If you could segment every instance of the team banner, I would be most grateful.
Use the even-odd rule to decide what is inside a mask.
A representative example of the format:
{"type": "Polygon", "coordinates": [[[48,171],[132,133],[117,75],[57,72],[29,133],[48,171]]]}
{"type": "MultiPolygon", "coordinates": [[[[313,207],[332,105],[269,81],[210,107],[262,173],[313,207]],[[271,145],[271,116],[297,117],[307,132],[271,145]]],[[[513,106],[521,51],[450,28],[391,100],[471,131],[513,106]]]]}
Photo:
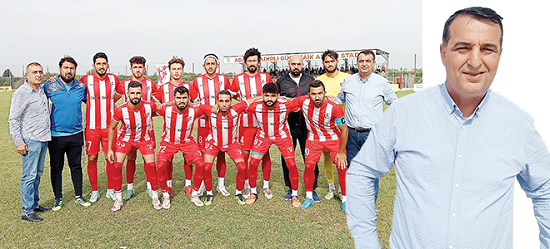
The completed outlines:
{"type": "MultiPolygon", "coordinates": [[[[295,53],[273,54],[268,54],[262,55],[261,62],[286,62],[289,60],[290,56],[297,55],[301,56],[304,60],[321,60],[323,52],[308,52],[304,53],[295,53]]],[[[335,51],[339,54],[339,59],[346,58],[356,58],[361,50],[349,50],[347,51],[335,51]]],[[[224,56],[224,63],[244,63],[243,56],[224,56]]]]}
{"type": "Polygon", "coordinates": [[[159,77],[158,76],[158,81],[157,85],[162,85],[170,81],[170,76],[169,71],[168,64],[155,64],[155,66],[157,69],[159,77]]]}

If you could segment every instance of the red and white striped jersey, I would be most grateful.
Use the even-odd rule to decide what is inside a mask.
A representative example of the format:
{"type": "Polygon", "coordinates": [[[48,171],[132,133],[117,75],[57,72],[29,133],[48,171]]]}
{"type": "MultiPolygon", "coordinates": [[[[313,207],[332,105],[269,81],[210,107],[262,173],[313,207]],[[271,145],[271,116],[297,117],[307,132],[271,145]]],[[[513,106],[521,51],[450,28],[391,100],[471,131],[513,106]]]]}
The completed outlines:
{"type": "MultiPolygon", "coordinates": [[[[242,102],[247,100],[247,99],[262,95],[262,87],[267,83],[272,83],[273,81],[270,75],[266,73],[262,72],[258,72],[253,76],[249,76],[246,72],[235,76],[232,83],[231,87],[231,91],[239,94],[242,102]]],[[[258,127],[258,122],[254,118],[254,116],[247,113],[243,113],[241,120],[241,126],[246,127],[258,127]]]]}
{"type": "MultiPolygon", "coordinates": [[[[140,81],[142,85],[142,100],[149,101],[154,101],[153,98],[153,94],[157,89],[157,85],[152,81],[146,78],[144,78],[140,81]]],[[[117,93],[124,96],[124,101],[127,102],[128,100],[127,91],[128,89],[128,85],[131,81],[135,81],[131,78],[120,82],[121,83],[117,86],[116,91],[117,93]]]]}
{"type": "Polygon", "coordinates": [[[265,105],[263,101],[257,101],[253,103],[247,108],[247,112],[255,116],[259,124],[259,136],[270,139],[283,138],[290,137],[290,133],[288,124],[287,119],[289,112],[294,112],[299,110],[297,103],[290,101],[278,100],[273,108],[269,108],[265,105]]]}
{"type": "MultiPolygon", "coordinates": [[[[206,75],[202,75],[198,76],[194,79],[192,84],[193,92],[195,92],[197,97],[200,101],[200,105],[207,105],[212,106],[216,104],[216,97],[218,93],[222,90],[230,90],[230,82],[227,76],[222,74],[217,74],[212,78],[210,78],[206,75]]],[[[207,118],[204,117],[199,119],[199,127],[208,127],[209,125],[207,118]]]]}
{"type": "Polygon", "coordinates": [[[344,117],[344,112],[341,106],[327,98],[326,99],[325,103],[320,106],[316,106],[314,102],[307,96],[302,96],[295,99],[292,101],[297,103],[301,109],[305,119],[308,130],[308,140],[315,141],[328,141],[339,140],[341,132],[340,131],[337,124],[336,119],[340,119],[344,117]]]}
{"type": "Polygon", "coordinates": [[[120,83],[118,77],[108,72],[103,79],[102,79],[94,73],[83,76],[80,80],[82,82],[86,85],[87,92],[86,113],[86,128],[91,129],[104,129],[108,128],[112,119],[115,107],[114,101],[116,88],[120,83]]]}
{"type": "Polygon", "coordinates": [[[155,111],[160,115],[163,116],[164,125],[163,131],[162,140],[174,144],[178,144],[182,143],[189,142],[193,139],[192,134],[194,124],[194,120],[203,115],[204,114],[204,107],[209,109],[212,108],[207,106],[201,107],[196,107],[188,106],[181,114],[178,110],[177,106],[175,104],[165,105],[155,111]]]}
{"type": "Polygon", "coordinates": [[[170,102],[174,101],[174,89],[179,86],[183,86],[187,88],[189,91],[189,99],[190,101],[195,100],[196,96],[195,92],[191,89],[191,85],[189,83],[185,82],[182,81],[179,85],[175,85],[170,82],[167,83],[162,85],[158,86],[157,90],[153,93],[153,97],[159,102],[163,103],[170,102]]]}
{"type": "MultiPolygon", "coordinates": [[[[248,102],[244,101],[231,106],[229,110],[226,114],[219,112],[216,114],[211,112],[211,107],[204,105],[205,107],[209,107],[208,109],[204,108],[205,115],[209,116],[211,125],[211,131],[206,141],[213,140],[213,144],[219,148],[225,149],[234,143],[238,141],[237,134],[238,136],[238,125],[240,114],[244,112],[248,106],[248,102]]],[[[201,104],[201,109],[203,106],[201,104]]]]}
{"type": "Polygon", "coordinates": [[[128,102],[116,108],[113,117],[113,121],[123,123],[118,133],[118,139],[127,142],[140,142],[152,140],[150,129],[151,130],[153,129],[152,114],[156,111],[157,107],[155,103],[147,101],[143,101],[139,110],[135,110],[130,107],[128,102]]]}

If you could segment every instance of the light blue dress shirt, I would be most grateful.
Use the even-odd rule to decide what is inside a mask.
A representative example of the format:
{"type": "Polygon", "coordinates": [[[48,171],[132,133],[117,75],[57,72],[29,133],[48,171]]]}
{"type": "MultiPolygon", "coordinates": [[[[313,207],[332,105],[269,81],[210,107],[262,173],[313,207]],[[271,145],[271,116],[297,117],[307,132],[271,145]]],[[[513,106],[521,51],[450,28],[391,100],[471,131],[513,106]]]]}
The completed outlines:
{"type": "Polygon", "coordinates": [[[348,224],[357,248],[380,248],[375,222],[376,218],[374,213],[373,184],[375,178],[383,177],[395,164],[397,185],[390,242],[391,249],[408,248],[499,248],[512,248],[514,182],[517,178],[521,187],[533,202],[535,215],[539,224],[541,249],[550,247],[550,153],[535,128],[531,117],[508,100],[489,90],[481,103],[469,118],[464,119],[461,112],[450,96],[444,84],[405,97],[394,103],[386,112],[382,120],[375,125],[365,144],[347,171],[348,224]]]}
{"type": "Polygon", "coordinates": [[[341,104],[346,103],[345,112],[345,119],[348,125],[349,126],[355,128],[372,128],[374,124],[382,118],[383,112],[383,103],[390,105],[394,100],[398,99],[392,87],[389,83],[388,80],[377,74],[373,73],[364,81],[363,81],[358,72],[345,78],[340,91],[336,97],[337,101],[341,104]]]}

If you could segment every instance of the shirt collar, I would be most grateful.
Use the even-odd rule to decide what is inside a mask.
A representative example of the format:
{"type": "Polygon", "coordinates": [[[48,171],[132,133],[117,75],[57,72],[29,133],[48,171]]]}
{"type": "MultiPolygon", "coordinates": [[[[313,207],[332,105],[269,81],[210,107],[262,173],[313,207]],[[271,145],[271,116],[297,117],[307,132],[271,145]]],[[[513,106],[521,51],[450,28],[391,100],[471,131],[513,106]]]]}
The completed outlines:
{"type": "Polygon", "coordinates": [[[359,82],[364,83],[366,83],[372,76],[374,72],[373,71],[365,81],[363,81],[363,80],[359,73],[356,73],[357,77],[359,81],[359,82]]]}
{"type": "MultiPolygon", "coordinates": [[[[445,105],[445,107],[448,113],[451,114],[456,111],[462,117],[462,113],[454,101],[451,97],[447,89],[446,84],[447,83],[443,83],[440,87],[441,94],[443,98],[443,101],[445,105]]],[[[492,92],[489,88],[481,102],[476,108],[472,116],[478,117],[483,111],[486,107],[489,98],[492,93],[492,92]]]]}

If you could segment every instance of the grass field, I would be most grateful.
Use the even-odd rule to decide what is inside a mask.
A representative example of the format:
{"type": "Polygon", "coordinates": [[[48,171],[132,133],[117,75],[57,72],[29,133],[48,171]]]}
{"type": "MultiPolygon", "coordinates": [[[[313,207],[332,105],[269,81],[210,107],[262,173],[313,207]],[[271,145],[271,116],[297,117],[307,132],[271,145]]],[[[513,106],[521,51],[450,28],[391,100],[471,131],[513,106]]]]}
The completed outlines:
{"type": "MultiPolygon", "coordinates": [[[[63,189],[65,205],[60,212],[51,211],[40,214],[44,218],[44,222],[34,223],[22,221],[20,217],[21,211],[20,194],[21,160],[10,137],[7,120],[9,113],[11,92],[0,92],[0,140],[0,178],[4,182],[0,187],[0,222],[2,230],[0,234],[1,248],[149,248],[153,247],[186,248],[350,248],[354,245],[346,224],[346,216],[340,209],[340,201],[324,199],[305,211],[291,208],[290,203],[282,198],[286,191],[284,185],[280,163],[280,155],[274,146],[271,150],[273,166],[270,185],[275,197],[269,201],[260,195],[258,202],[252,206],[239,206],[232,197],[223,197],[215,192],[213,204],[207,207],[195,207],[183,193],[184,177],[181,154],[177,154],[174,166],[174,182],[175,196],[172,200],[172,209],[156,211],[151,206],[150,198],[145,193],[145,177],[143,171],[143,161],[138,158],[135,185],[137,196],[126,203],[121,211],[114,213],[109,210],[113,202],[104,197],[107,183],[104,170],[105,164],[101,153],[98,165],[99,177],[99,187],[102,197],[99,202],[87,208],[75,205],[69,169],[66,165],[63,175],[63,189]]],[[[393,169],[387,176],[381,179],[380,195],[377,207],[381,210],[377,224],[382,246],[388,248],[395,188],[395,175],[393,169]]],[[[49,160],[47,156],[44,172],[40,186],[41,204],[45,206],[53,206],[54,200],[50,179],[49,160]]],[[[232,161],[228,159],[226,184],[234,195],[236,169],[232,161]]],[[[320,172],[318,193],[322,198],[327,192],[327,185],[322,166],[320,172]]],[[[83,154],[84,190],[87,199],[91,191],[86,171],[86,158],[83,154]]],[[[156,136],[161,136],[162,121],[155,117],[156,136]]],[[[297,156],[297,164],[302,178],[304,166],[301,156],[297,156]]],[[[300,182],[300,200],[304,199],[303,178],[300,182]]],[[[402,92],[397,95],[405,95],[411,92],[402,92]]]]}

